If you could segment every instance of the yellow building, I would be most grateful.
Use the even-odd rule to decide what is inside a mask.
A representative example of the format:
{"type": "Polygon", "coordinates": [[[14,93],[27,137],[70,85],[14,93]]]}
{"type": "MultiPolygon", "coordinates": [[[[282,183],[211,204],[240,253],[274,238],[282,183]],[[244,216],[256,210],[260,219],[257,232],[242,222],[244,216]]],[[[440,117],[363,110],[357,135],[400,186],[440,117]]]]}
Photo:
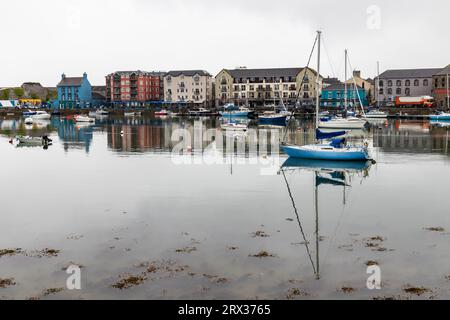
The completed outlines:
{"type": "MultiPolygon", "coordinates": [[[[286,104],[294,104],[298,101],[304,105],[310,105],[314,104],[316,94],[317,78],[317,72],[309,68],[287,68],[265,69],[248,69],[244,67],[236,69],[224,69],[217,74],[215,78],[215,91],[216,105],[220,106],[231,102],[237,105],[259,106],[273,104],[278,104],[282,101],[286,104]]],[[[322,85],[322,76],[319,81],[322,85]]]]}
{"type": "Polygon", "coordinates": [[[372,103],[376,100],[376,94],[375,89],[374,80],[370,79],[365,79],[361,77],[361,72],[355,70],[353,73],[353,77],[347,80],[346,83],[349,85],[354,85],[356,82],[356,85],[362,88],[366,91],[366,95],[369,101],[367,102],[372,103]]]}
{"type": "Polygon", "coordinates": [[[22,105],[31,105],[36,106],[41,105],[42,101],[41,99],[19,99],[19,103],[22,105]]]}

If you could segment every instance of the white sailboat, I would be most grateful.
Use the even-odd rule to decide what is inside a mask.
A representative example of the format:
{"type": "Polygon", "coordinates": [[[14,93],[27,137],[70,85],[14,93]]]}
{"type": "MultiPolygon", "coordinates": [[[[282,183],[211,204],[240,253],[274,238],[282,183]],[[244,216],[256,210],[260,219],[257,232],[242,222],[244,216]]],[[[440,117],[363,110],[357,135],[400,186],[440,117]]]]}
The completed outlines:
{"type": "MultiPolygon", "coordinates": [[[[346,143],[346,139],[334,139],[327,143],[320,143],[302,146],[289,145],[284,142],[283,149],[290,157],[297,158],[318,160],[349,161],[366,161],[370,159],[368,151],[368,145],[360,146],[348,146],[346,143]]],[[[328,133],[326,134],[319,130],[319,126],[320,120],[319,116],[320,96],[320,88],[319,77],[317,77],[316,104],[316,140],[323,139],[330,139],[345,135],[346,131],[328,133]]],[[[317,32],[318,53],[317,74],[320,74],[320,57],[321,35],[321,31],[317,32]]]]}

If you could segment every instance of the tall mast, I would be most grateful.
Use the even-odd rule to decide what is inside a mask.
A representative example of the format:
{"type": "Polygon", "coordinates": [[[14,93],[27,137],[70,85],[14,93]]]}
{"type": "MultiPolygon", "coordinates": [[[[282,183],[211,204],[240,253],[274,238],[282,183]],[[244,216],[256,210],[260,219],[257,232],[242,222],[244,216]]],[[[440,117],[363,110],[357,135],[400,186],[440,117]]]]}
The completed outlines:
{"type": "Polygon", "coordinates": [[[347,101],[348,103],[347,94],[348,90],[347,89],[347,53],[347,49],[345,49],[345,70],[344,87],[344,103],[345,111],[347,111],[347,101]]]}
{"type": "MultiPolygon", "coordinates": [[[[320,97],[320,67],[321,47],[321,30],[317,31],[318,49],[317,71],[316,82],[317,82],[316,89],[316,129],[320,128],[319,127],[319,117],[320,97]]],[[[307,72],[307,70],[304,71],[307,72]]]]}
{"type": "Polygon", "coordinates": [[[450,108],[449,103],[450,105],[450,99],[449,84],[449,74],[447,73],[446,81],[447,83],[446,82],[447,91],[446,89],[447,95],[447,109],[449,109],[450,108]]]}
{"type": "Polygon", "coordinates": [[[379,72],[379,68],[380,64],[378,60],[377,62],[377,79],[376,86],[377,84],[376,91],[376,95],[377,105],[378,109],[380,107],[379,102],[380,83],[380,81],[379,76],[380,76],[379,72]]]}

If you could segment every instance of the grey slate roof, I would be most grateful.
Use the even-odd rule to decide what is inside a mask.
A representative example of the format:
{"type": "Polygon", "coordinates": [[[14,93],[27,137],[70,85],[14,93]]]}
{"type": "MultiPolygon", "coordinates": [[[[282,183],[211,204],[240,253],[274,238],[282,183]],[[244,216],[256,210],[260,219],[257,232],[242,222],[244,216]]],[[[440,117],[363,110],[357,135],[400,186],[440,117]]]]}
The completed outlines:
{"type": "MultiPolygon", "coordinates": [[[[327,87],[323,88],[323,91],[330,91],[341,90],[345,90],[345,84],[341,83],[339,84],[334,84],[327,87]]],[[[347,85],[347,91],[354,90],[354,85],[347,85]]],[[[364,90],[362,87],[358,86],[357,85],[358,90],[364,90]]]]}
{"type": "MultiPolygon", "coordinates": [[[[262,78],[267,77],[271,78],[272,77],[295,77],[305,68],[296,67],[298,68],[282,68],[260,69],[224,69],[229,73],[230,73],[232,77],[237,78],[262,78]]],[[[317,74],[315,70],[311,69],[315,74],[317,74]]]]}
{"type": "Polygon", "coordinates": [[[211,76],[207,71],[201,70],[181,70],[177,71],[170,71],[165,75],[171,75],[169,76],[177,77],[183,74],[185,76],[191,77],[197,74],[201,76],[211,76]]]}
{"type": "Polygon", "coordinates": [[[83,79],[83,77],[66,77],[60,81],[58,85],[59,86],[81,86],[83,79]]]}
{"type": "Polygon", "coordinates": [[[448,66],[444,68],[434,75],[438,75],[440,76],[449,74],[450,76],[450,65],[448,65],[448,66]]]}
{"type": "Polygon", "coordinates": [[[165,72],[155,71],[150,72],[146,71],[136,70],[134,71],[118,71],[114,72],[109,76],[118,75],[128,75],[133,73],[137,75],[158,75],[158,76],[167,74],[165,72]]]}
{"type": "Polygon", "coordinates": [[[388,70],[382,73],[379,77],[381,79],[405,79],[410,78],[408,79],[419,78],[430,78],[441,70],[441,68],[432,68],[428,69],[410,69],[392,70],[388,70]]]}

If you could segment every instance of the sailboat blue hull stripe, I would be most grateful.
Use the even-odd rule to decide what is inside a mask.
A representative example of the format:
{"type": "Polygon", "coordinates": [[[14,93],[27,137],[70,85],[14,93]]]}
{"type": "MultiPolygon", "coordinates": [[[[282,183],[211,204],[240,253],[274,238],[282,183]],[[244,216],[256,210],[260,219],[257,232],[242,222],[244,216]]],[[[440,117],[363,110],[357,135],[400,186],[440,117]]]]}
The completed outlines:
{"type": "Polygon", "coordinates": [[[307,150],[301,149],[297,147],[284,146],[283,148],[284,152],[290,156],[290,157],[306,159],[324,160],[343,161],[367,161],[369,157],[363,148],[359,151],[353,151],[351,152],[347,151],[343,152],[329,151],[319,151],[307,150]]]}

